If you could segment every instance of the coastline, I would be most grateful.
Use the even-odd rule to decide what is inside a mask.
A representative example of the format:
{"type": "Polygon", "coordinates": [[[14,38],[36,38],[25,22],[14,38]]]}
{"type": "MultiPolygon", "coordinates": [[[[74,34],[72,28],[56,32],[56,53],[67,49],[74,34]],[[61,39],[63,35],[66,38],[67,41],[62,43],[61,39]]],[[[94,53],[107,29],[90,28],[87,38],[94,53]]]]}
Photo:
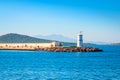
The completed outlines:
{"type": "Polygon", "coordinates": [[[11,48],[13,49],[7,48],[6,49],[4,48],[0,49],[1,50],[19,50],[32,51],[40,51],[53,52],[102,52],[103,50],[98,48],[86,47],[87,48],[81,47],[73,47],[75,48],[69,47],[53,47],[49,48],[45,47],[47,48],[23,48],[25,49],[21,48],[23,49],[19,48],[11,48]]]}

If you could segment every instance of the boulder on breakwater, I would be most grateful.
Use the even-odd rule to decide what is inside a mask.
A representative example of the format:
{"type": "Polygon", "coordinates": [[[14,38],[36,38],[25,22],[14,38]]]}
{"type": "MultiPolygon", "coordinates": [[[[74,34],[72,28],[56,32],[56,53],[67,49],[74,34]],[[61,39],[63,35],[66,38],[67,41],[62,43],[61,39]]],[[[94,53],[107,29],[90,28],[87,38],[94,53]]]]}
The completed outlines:
{"type": "Polygon", "coordinates": [[[69,47],[53,47],[51,48],[36,48],[35,50],[45,51],[50,52],[101,52],[104,51],[98,48],[86,47],[85,48],[83,47],[73,47],[75,48],[69,47]]]}

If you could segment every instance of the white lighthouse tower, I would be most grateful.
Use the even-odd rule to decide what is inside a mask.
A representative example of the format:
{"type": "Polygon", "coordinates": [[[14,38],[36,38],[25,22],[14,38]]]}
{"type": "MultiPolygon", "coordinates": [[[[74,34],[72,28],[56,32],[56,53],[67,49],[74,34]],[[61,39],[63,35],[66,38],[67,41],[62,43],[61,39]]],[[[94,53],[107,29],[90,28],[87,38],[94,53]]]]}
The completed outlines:
{"type": "Polygon", "coordinates": [[[83,47],[83,36],[81,31],[77,36],[77,47],[83,47]]]}

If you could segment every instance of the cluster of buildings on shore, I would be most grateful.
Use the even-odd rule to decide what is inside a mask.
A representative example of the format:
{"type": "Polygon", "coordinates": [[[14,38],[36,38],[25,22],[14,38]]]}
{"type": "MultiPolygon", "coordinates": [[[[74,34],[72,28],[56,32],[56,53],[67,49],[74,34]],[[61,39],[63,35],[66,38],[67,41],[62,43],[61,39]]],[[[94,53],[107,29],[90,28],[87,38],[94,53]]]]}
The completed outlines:
{"type": "MultiPolygon", "coordinates": [[[[0,49],[19,49],[23,50],[21,49],[26,50],[33,50],[37,48],[48,48],[61,46],[61,43],[59,42],[52,42],[50,43],[0,43],[0,49]]],[[[80,32],[80,34],[78,34],[77,39],[77,47],[82,47],[83,45],[83,36],[80,32]]]]}
{"type": "Polygon", "coordinates": [[[55,47],[59,45],[58,42],[52,42],[50,43],[0,43],[0,49],[24,49],[33,50],[37,48],[43,48],[48,47],[46,48],[51,47],[55,47]]]}

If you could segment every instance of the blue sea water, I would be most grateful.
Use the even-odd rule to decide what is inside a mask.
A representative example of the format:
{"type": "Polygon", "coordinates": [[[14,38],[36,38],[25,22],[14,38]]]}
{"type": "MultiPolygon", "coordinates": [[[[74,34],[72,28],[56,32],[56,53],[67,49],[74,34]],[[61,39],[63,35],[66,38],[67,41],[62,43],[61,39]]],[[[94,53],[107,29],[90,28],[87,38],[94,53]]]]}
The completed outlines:
{"type": "Polygon", "coordinates": [[[104,50],[104,52],[86,52],[82,53],[74,52],[49,52],[31,51],[24,51],[6,50],[0,50],[0,80],[120,80],[120,46],[105,46],[100,45],[102,46],[94,46],[104,50]]]}

